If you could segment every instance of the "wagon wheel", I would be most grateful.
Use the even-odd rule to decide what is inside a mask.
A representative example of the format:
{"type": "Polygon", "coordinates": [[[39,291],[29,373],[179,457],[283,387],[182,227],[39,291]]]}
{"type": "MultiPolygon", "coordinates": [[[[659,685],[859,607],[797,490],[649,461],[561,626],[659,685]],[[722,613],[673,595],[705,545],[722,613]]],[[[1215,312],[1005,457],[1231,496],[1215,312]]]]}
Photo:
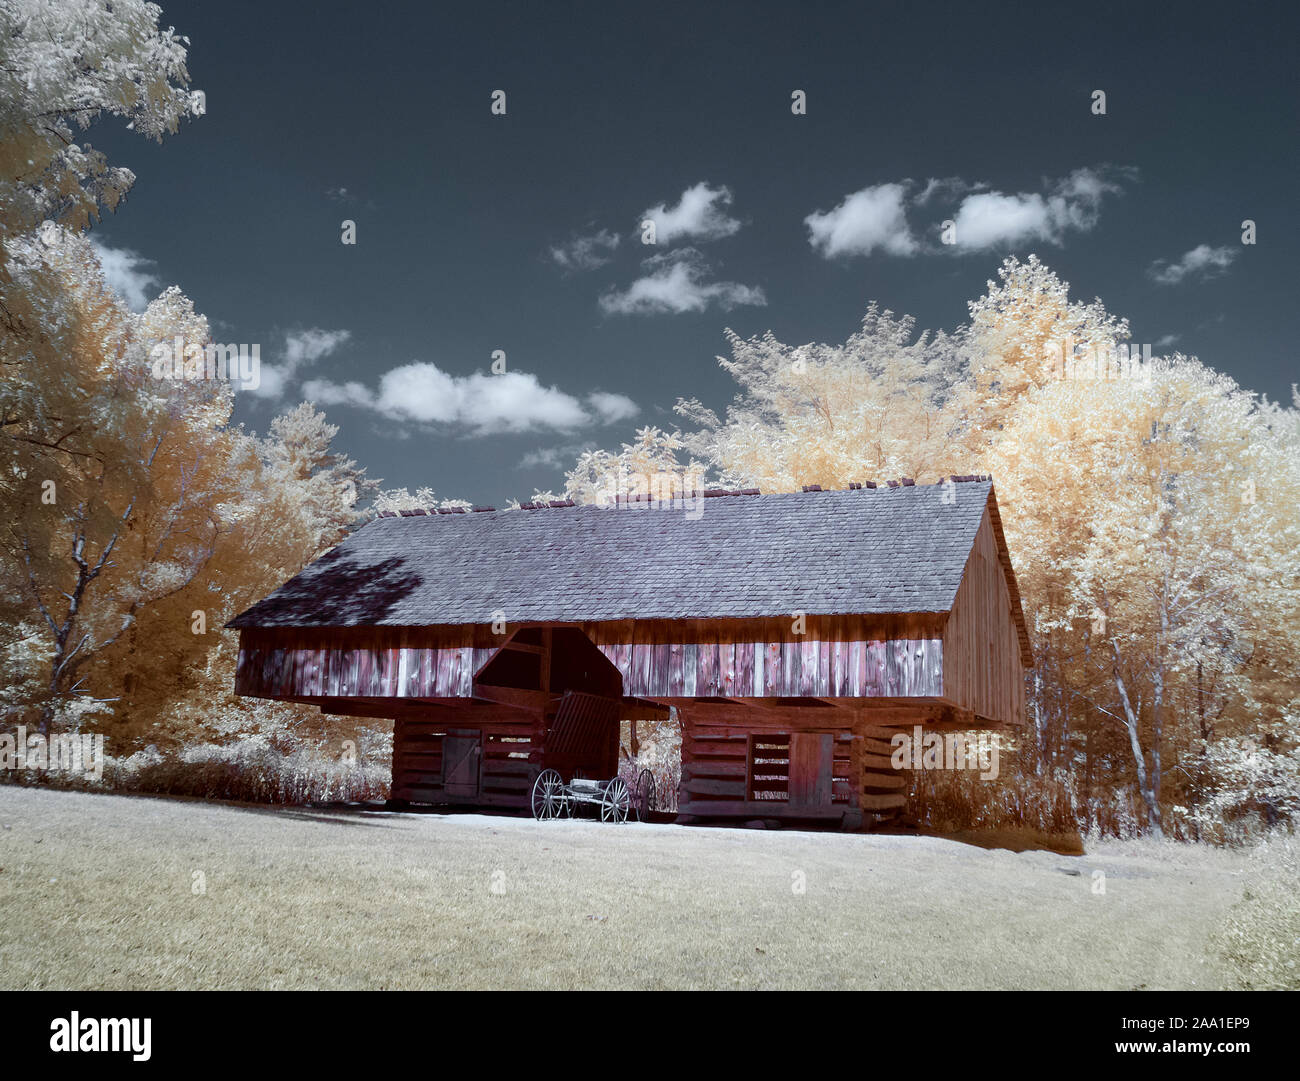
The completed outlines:
{"type": "Polygon", "coordinates": [[[648,821],[651,813],[657,809],[657,797],[654,777],[648,769],[643,769],[638,777],[635,803],[638,821],[648,821]]]}
{"type": "Polygon", "coordinates": [[[631,803],[630,793],[626,784],[621,778],[613,778],[605,788],[600,805],[600,813],[602,821],[621,823],[627,820],[630,811],[631,803]]]}
{"type": "Polygon", "coordinates": [[[537,777],[532,788],[531,805],[534,818],[541,820],[554,819],[568,809],[568,801],[561,775],[555,769],[545,769],[537,777]]]}

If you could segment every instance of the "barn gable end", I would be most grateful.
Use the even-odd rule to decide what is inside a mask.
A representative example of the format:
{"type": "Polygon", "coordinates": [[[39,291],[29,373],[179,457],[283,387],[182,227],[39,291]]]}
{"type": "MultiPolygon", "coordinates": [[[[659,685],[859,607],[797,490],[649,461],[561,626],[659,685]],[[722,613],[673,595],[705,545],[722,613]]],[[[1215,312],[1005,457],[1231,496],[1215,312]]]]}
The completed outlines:
{"type": "Polygon", "coordinates": [[[943,695],[985,722],[1001,720],[1022,722],[1024,714],[1024,687],[1021,638],[1016,618],[1016,606],[1002,562],[990,510],[986,509],[972,547],[963,577],[943,631],[943,695]]]}

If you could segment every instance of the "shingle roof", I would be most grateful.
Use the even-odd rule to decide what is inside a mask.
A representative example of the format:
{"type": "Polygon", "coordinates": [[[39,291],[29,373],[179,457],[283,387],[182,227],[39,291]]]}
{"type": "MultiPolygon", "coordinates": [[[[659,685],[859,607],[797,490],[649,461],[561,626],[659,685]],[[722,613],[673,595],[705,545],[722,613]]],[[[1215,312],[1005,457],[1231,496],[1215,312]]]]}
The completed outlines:
{"type": "MultiPolygon", "coordinates": [[[[231,621],[233,627],[485,624],[501,611],[513,623],[643,619],[772,617],[800,611],[813,615],[947,612],[951,607],[993,486],[987,479],[957,483],[954,502],[943,503],[944,485],[928,485],[764,495],[728,495],[702,500],[696,521],[681,509],[646,503],[376,518],[279,589],[231,621]]],[[[1023,634],[1014,576],[1009,580],[1023,634]]]]}

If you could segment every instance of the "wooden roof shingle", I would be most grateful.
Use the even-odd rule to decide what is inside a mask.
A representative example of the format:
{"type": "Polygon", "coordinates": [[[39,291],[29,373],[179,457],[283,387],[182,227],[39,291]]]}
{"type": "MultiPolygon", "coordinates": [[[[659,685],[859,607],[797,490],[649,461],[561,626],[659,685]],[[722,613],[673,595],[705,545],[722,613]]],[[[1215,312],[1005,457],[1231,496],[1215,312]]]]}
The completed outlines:
{"type": "Polygon", "coordinates": [[[773,617],[800,611],[810,615],[938,613],[950,611],[986,506],[992,514],[1024,647],[1028,639],[990,480],[971,480],[955,485],[955,501],[944,503],[945,485],[919,485],[763,495],[728,495],[703,499],[696,519],[681,508],[643,502],[548,509],[383,517],[368,523],[273,593],[232,620],[230,627],[421,626],[491,623],[498,612],[512,623],[773,617]]]}

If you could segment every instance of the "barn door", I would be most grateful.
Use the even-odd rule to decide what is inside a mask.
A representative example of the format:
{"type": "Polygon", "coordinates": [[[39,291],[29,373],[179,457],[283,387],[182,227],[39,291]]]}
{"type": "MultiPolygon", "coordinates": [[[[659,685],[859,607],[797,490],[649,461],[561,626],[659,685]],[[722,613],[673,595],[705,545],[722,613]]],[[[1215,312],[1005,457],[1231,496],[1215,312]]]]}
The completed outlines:
{"type": "Polygon", "coordinates": [[[449,733],[443,739],[442,758],[443,770],[442,781],[445,795],[458,798],[477,797],[480,791],[480,774],[482,734],[478,731],[471,732],[449,733]]]}
{"type": "Polygon", "coordinates": [[[789,766],[789,804],[791,808],[800,807],[809,808],[830,807],[832,799],[833,735],[829,733],[792,733],[790,739],[789,766]]]}

